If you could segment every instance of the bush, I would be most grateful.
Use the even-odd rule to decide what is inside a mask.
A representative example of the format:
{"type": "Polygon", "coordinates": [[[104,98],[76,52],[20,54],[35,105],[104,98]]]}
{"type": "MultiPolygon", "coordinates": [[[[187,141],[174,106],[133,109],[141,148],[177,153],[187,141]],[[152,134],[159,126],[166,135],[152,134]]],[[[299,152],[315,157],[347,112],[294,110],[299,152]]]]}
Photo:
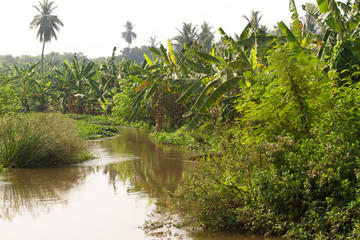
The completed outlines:
{"type": "Polygon", "coordinates": [[[199,164],[199,170],[185,178],[183,186],[169,202],[159,206],[169,210],[170,214],[177,212],[181,217],[182,224],[195,224],[214,231],[223,229],[248,232],[289,236],[298,239],[347,239],[358,238],[360,218],[360,124],[360,100],[359,96],[360,84],[342,81],[343,86],[336,86],[337,76],[333,71],[325,74],[321,71],[322,65],[319,60],[304,53],[299,54],[276,48],[269,58],[269,65],[265,71],[256,74],[257,82],[249,88],[244,90],[239,98],[237,109],[241,115],[236,128],[228,132],[229,136],[222,139],[222,156],[204,158],[199,164]]]}
{"type": "MultiPolygon", "coordinates": [[[[157,132],[151,133],[152,138],[157,142],[167,144],[177,145],[189,148],[195,150],[200,150],[207,153],[218,152],[220,151],[219,145],[220,145],[222,137],[221,133],[217,131],[214,127],[206,123],[205,123],[195,130],[189,130],[186,125],[185,125],[173,132],[157,132]]],[[[224,133],[228,131],[225,126],[223,127],[224,133]]]]}
{"type": "Polygon", "coordinates": [[[359,184],[360,154],[358,142],[348,142],[337,134],[328,134],[320,133],[316,139],[305,139],[296,143],[291,138],[280,138],[278,142],[268,149],[268,160],[271,164],[266,168],[255,175],[253,181],[256,198],[255,205],[258,210],[254,212],[253,218],[262,221],[255,221],[258,228],[264,228],[258,224],[264,222],[273,222],[265,228],[267,232],[278,234],[285,234],[299,238],[316,238],[321,235],[333,239],[339,238],[347,235],[353,231],[360,220],[360,214],[358,210],[360,206],[359,184]]]}
{"type": "Polygon", "coordinates": [[[191,148],[197,148],[200,146],[199,145],[191,135],[190,133],[185,131],[183,127],[177,130],[178,131],[167,133],[169,132],[155,132],[150,134],[152,138],[154,138],[156,142],[162,143],[165,144],[170,144],[174,145],[185,146],[191,148]]]}
{"type": "Polygon", "coordinates": [[[204,157],[199,162],[197,171],[189,174],[184,180],[184,184],[169,201],[159,203],[160,211],[167,211],[171,215],[178,212],[181,216],[179,226],[199,226],[213,231],[226,230],[241,232],[250,232],[258,234],[284,235],[298,239],[331,239],[350,238],[359,232],[360,214],[358,210],[360,206],[360,146],[358,142],[354,143],[347,142],[337,135],[322,133],[315,139],[305,139],[298,141],[286,136],[278,137],[277,141],[256,146],[246,146],[239,144],[228,146],[227,151],[221,156],[204,157]]]}
{"type": "Polygon", "coordinates": [[[6,167],[39,167],[59,165],[69,164],[81,162],[90,157],[86,152],[85,144],[77,136],[74,121],[58,114],[34,114],[28,115],[5,116],[0,119],[0,164],[6,167]]]}
{"type": "MultiPolygon", "coordinates": [[[[18,95],[17,88],[9,84],[1,84],[0,82],[0,115],[2,115],[8,113],[18,112],[20,109],[20,100],[18,95]]],[[[4,80],[0,78],[0,81],[4,81],[4,80]]]]}

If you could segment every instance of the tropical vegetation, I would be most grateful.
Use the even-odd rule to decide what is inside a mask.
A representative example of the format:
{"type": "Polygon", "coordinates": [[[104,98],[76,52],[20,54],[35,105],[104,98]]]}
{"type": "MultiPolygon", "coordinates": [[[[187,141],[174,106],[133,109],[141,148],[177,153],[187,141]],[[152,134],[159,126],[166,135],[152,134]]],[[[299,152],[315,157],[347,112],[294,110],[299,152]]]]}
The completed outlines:
{"type": "Polygon", "coordinates": [[[125,31],[121,33],[121,37],[128,43],[129,50],[132,43],[133,40],[137,38],[137,34],[133,31],[134,26],[130,21],[126,21],[125,25],[123,26],[125,29],[125,31]]]}
{"type": "Polygon", "coordinates": [[[29,24],[31,29],[38,28],[37,37],[43,44],[42,52],[41,57],[41,68],[43,71],[43,63],[45,44],[51,41],[52,38],[58,39],[57,38],[56,32],[60,31],[60,27],[63,27],[64,25],[60,19],[55,15],[53,15],[54,10],[58,7],[54,6],[54,1],[43,0],[43,2],[39,2],[39,6],[33,6],[38,12],[38,14],[34,16],[33,21],[29,24]]]}
{"type": "Polygon", "coordinates": [[[184,145],[197,150],[200,156],[192,159],[199,162],[197,172],[184,177],[182,186],[175,192],[169,193],[172,197],[159,203],[158,210],[169,216],[164,222],[150,223],[146,226],[154,230],[161,225],[194,226],[215,230],[226,230],[292,237],[299,239],[352,239],[360,235],[360,183],[359,138],[360,134],[359,115],[359,68],[360,20],[359,1],[338,2],[333,0],[320,0],[302,5],[305,16],[300,16],[294,0],[289,0],[291,24],[280,22],[272,30],[261,24],[261,14],[254,10],[247,19],[247,26],[233,37],[220,28],[221,40],[215,43],[211,27],[206,21],[199,29],[191,23],[184,23],[177,36],[170,38],[165,46],[152,39],[150,46],[138,51],[130,48],[134,35],[132,22],[128,22],[122,35],[130,46],[122,51],[124,57],[118,58],[114,47],[112,57],[95,61],[75,56],[38,72],[38,62],[19,64],[3,64],[0,73],[0,114],[9,118],[9,114],[17,114],[25,112],[62,112],[80,118],[84,115],[102,115],[116,119],[117,124],[124,125],[131,124],[150,127],[154,138],[165,143],[184,145]],[[132,52],[145,53],[135,62],[130,56],[132,52]]]}

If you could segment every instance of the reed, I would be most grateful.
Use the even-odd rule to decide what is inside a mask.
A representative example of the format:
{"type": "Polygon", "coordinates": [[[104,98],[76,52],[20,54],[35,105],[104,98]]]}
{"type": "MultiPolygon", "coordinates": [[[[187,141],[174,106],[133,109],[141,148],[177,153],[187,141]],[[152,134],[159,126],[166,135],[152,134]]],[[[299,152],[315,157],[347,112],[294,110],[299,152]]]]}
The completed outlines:
{"type": "Polygon", "coordinates": [[[82,162],[90,157],[86,150],[85,142],[78,137],[77,131],[75,125],[74,120],[70,119],[59,114],[35,114],[7,116],[0,117],[0,164],[6,168],[13,167],[17,168],[55,166],[82,162]]]}

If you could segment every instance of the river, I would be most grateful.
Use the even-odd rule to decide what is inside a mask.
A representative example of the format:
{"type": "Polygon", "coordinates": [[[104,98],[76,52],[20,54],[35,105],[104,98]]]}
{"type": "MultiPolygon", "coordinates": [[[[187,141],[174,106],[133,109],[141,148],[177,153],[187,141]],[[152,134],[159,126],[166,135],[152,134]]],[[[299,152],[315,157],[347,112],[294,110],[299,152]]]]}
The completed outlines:
{"type": "MultiPolygon", "coordinates": [[[[154,239],[145,235],[144,231],[140,228],[154,208],[156,200],[166,195],[166,191],[173,191],[177,188],[184,173],[192,170],[194,163],[186,160],[194,154],[174,147],[166,147],[158,145],[152,142],[147,133],[134,129],[120,128],[118,136],[90,142],[95,159],[82,164],[63,167],[36,169],[18,169],[0,175],[0,238],[10,240],[108,240],[127,239],[131,240],[154,239]]],[[[203,232],[194,234],[179,230],[175,232],[184,239],[200,240],[205,239],[227,240],[236,239],[264,239],[253,236],[248,236],[233,234],[203,232]]],[[[170,237],[164,239],[176,239],[176,237],[170,237]]]]}

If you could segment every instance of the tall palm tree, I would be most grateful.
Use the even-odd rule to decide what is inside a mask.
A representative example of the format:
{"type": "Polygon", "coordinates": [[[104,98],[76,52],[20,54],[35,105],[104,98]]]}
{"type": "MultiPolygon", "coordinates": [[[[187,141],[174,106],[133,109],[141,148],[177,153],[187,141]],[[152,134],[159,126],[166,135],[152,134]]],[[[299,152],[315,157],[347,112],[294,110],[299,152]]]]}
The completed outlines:
{"type": "Polygon", "coordinates": [[[39,6],[33,6],[38,12],[38,14],[34,16],[33,20],[30,24],[30,29],[38,28],[37,36],[43,44],[41,59],[41,68],[43,71],[43,67],[44,49],[46,43],[51,41],[52,38],[58,39],[56,33],[60,31],[60,26],[63,27],[64,25],[60,19],[56,15],[52,15],[53,11],[57,8],[57,6],[53,6],[54,2],[50,2],[47,0],[43,0],[43,2],[39,2],[39,6]]]}
{"type": "Polygon", "coordinates": [[[121,33],[121,37],[127,42],[129,46],[128,46],[130,49],[130,46],[133,40],[137,38],[137,34],[134,32],[133,31],[134,26],[130,21],[126,21],[125,25],[122,26],[127,30],[121,33]]]}
{"type": "Polygon", "coordinates": [[[210,25],[206,22],[204,22],[201,26],[201,31],[199,35],[198,34],[199,42],[200,44],[205,46],[206,49],[210,49],[212,44],[214,40],[214,34],[211,30],[212,26],[208,26],[210,25]]]}
{"type": "Polygon", "coordinates": [[[304,17],[301,17],[302,22],[306,30],[320,36],[322,35],[322,30],[321,26],[317,23],[316,18],[315,16],[310,14],[306,13],[304,17]]]}
{"type": "Polygon", "coordinates": [[[193,23],[183,23],[182,29],[181,30],[177,29],[179,31],[180,35],[174,37],[174,38],[172,39],[176,41],[175,46],[177,49],[181,49],[184,45],[185,43],[187,44],[193,42],[198,39],[197,28],[197,26],[193,27],[192,24],[193,23]]]}

